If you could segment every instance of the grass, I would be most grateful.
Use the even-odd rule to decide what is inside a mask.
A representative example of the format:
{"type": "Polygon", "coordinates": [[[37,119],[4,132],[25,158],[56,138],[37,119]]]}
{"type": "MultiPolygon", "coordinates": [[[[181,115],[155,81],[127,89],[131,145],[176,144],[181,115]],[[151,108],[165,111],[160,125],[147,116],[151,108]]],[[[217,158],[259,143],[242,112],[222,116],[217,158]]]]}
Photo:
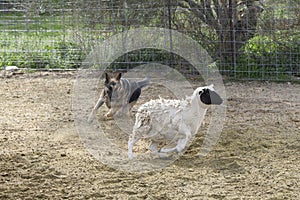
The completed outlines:
{"type": "MultiPolygon", "coordinates": [[[[110,36],[112,33],[101,34],[99,30],[104,30],[108,27],[101,27],[101,25],[97,25],[97,30],[88,29],[82,21],[80,24],[74,16],[68,15],[63,16],[59,15],[46,15],[27,17],[22,13],[15,13],[13,14],[6,14],[1,16],[0,25],[0,67],[11,65],[17,66],[21,68],[31,68],[35,69],[46,68],[78,68],[94,44],[110,36]]],[[[229,70],[228,73],[238,79],[259,80],[291,80],[291,75],[290,71],[291,67],[299,72],[299,60],[300,53],[299,46],[299,34],[292,37],[284,37],[276,43],[269,36],[257,36],[250,40],[243,51],[247,54],[237,62],[237,67],[234,73],[230,64],[226,64],[225,70],[229,70]],[[285,50],[292,50],[293,56],[292,61],[289,56],[284,56],[285,50]],[[276,52],[276,59],[273,58],[276,52]]],[[[128,66],[128,59],[130,64],[138,64],[142,62],[167,62],[168,56],[160,51],[146,50],[141,50],[138,52],[132,52],[125,58],[119,58],[122,62],[127,61],[121,67],[128,66]]],[[[112,64],[116,65],[117,62],[112,64]]]]}
{"type": "Polygon", "coordinates": [[[67,22],[72,20],[72,16],[42,16],[27,18],[19,13],[15,15],[5,15],[1,17],[0,26],[1,31],[0,34],[1,41],[0,42],[0,66],[3,67],[9,65],[14,65],[23,68],[72,68],[79,67],[82,59],[84,59],[85,55],[81,46],[76,42],[74,42],[74,36],[72,31],[67,30],[71,28],[71,27],[66,26],[67,22]]]}
{"type": "Polygon", "coordinates": [[[0,36],[2,39],[0,43],[0,64],[2,67],[8,65],[15,65],[19,67],[26,68],[68,68],[77,67],[79,62],[85,57],[80,46],[72,41],[70,33],[65,33],[57,34],[59,33],[52,34],[39,32],[29,34],[25,32],[1,32],[0,36]]]}

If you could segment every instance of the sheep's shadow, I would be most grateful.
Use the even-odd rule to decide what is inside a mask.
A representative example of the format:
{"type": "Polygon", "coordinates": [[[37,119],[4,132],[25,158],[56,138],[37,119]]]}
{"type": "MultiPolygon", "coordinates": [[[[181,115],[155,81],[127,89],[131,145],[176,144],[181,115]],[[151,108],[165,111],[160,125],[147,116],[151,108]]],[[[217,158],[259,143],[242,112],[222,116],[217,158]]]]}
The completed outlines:
{"type": "Polygon", "coordinates": [[[226,148],[226,144],[221,144],[215,149],[211,151],[208,155],[204,156],[199,156],[200,149],[202,142],[203,144],[204,137],[196,137],[194,141],[180,158],[177,159],[174,163],[176,166],[189,169],[205,170],[209,168],[211,170],[217,173],[232,174],[244,174],[246,171],[245,167],[242,165],[240,157],[232,154],[230,150],[226,148]]]}

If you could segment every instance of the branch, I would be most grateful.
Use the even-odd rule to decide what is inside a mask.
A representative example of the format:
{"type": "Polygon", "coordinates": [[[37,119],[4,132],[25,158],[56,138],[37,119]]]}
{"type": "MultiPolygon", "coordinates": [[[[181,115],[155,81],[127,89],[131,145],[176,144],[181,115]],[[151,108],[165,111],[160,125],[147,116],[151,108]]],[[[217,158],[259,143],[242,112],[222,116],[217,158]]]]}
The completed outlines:
{"type": "Polygon", "coordinates": [[[220,4],[218,0],[213,0],[214,8],[215,13],[216,13],[218,21],[220,18],[221,8],[220,4]]]}
{"type": "Polygon", "coordinates": [[[212,4],[211,0],[204,0],[204,3],[203,1],[205,8],[205,15],[207,20],[207,24],[212,26],[215,30],[219,30],[220,28],[219,24],[218,20],[219,21],[217,17],[215,17],[213,13],[212,4]]]}
{"type": "Polygon", "coordinates": [[[187,6],[186,4],[179,2],[178,1],[178,5],[189,10],[191,12],[203,22],[210,26],[216,30],[218,30],[220,27],[218,23],[218,19],[215,18],[212,11],[211,4],[212,4],[211,1],[207,1],[205,2],[202,0],[201,0],[202,4],[197,3],[193,0],[182,0],[185,2],[190,6],[187,6]]]}
{"type": "Polygon", "coordinates": [[[193,13],[196,17],[200,18],[200,20],[204,22],[206,21],[204,15],[198,10],[204,9],[202,8],[198,5],[198,4],[191,0],[182,0],[188,4],[188,7],[186,4],[182,3],[179,0],[178,4],[180,7],[188,9],[189,11],[193,13]]]}

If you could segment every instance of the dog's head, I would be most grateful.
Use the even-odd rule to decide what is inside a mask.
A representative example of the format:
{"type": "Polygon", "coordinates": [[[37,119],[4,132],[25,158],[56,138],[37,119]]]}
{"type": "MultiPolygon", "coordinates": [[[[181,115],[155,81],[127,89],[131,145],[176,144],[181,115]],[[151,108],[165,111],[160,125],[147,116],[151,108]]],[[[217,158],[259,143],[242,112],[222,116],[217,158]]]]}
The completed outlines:
{"type": "Polygon", "coordinates": [[[122,75],[122,73],[117,74],[115,77],[111,77],[108,73],[105,73],[105,81],[104,86],[105,86],[104,88],[105,96],[108,101],[111,101],[112,95],[114,90],[119,86],[121,77],[122,75]]]}

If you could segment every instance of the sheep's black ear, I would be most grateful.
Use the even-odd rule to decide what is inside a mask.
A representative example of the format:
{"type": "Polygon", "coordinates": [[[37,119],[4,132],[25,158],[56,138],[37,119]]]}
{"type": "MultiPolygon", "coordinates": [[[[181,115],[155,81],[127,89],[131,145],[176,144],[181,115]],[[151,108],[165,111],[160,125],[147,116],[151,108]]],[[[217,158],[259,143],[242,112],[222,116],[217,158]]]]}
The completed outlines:
{"type": "Polygon", "coordinates": [[[108,84],[110,81],[110,77],[107,72],[106,74],[105,72],[105,84],[108,84]]]}
{"type": "Polygon", "coordinates": [[[119,73],[116,77],[115,79],[118,81],[121,79],[122,73],[119,73]]]}
{"type": "Polygon", "coordinates": [[[221,97],[214,91],[212,91],[208,89],[203,89],[203,91],[198,93],[200,94],[200,100],[205,104],[209,105],[213,104],[214,105],[218,105],[222,104],[223,101],[221,97]]]}

